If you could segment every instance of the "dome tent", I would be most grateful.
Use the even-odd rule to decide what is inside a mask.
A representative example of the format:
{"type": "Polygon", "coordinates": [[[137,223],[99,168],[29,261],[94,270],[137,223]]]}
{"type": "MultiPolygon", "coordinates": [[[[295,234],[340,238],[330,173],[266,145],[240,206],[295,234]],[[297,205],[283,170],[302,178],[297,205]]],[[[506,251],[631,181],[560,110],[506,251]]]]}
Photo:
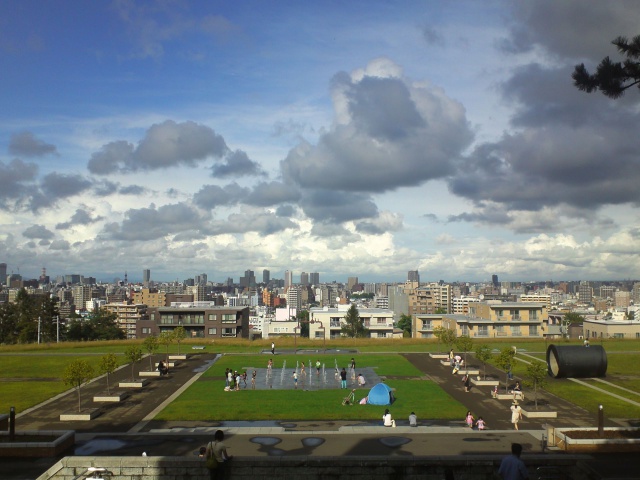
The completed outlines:
{"type": "Polygon", "coordinates": [[[393,402],[394,398],[392,389],[384,383],[379,383],[372,387],[368,396],[368,404],[377,405],[389,405],[393,402]]]}

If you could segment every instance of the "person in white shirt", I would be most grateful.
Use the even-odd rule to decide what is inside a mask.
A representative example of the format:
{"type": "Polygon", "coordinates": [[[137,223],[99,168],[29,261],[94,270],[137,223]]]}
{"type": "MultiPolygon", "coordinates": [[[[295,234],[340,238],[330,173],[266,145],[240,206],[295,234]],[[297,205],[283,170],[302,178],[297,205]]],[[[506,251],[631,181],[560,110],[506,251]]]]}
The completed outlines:
{"type": "Polygon", "coordinates": [[[411,412],[410,416],[409,414],[409,425],[412,427],[417,427],[417,417],[415,413],[414,412],[411,412]]]}
{"type": "Polygon", "coordinates": [[[385,427],[394,427],[396,426],[395,421],[392,417],[389,411],[389,409],[385,409],[385,412],[382,418],[383,419],[383,423],[385,427]]]}

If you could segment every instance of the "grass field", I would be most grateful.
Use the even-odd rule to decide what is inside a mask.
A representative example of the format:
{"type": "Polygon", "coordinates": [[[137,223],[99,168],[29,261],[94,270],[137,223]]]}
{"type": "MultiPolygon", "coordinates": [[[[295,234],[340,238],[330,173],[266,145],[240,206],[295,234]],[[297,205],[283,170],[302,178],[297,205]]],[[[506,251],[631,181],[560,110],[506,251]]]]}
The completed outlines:
{"type": "MultiPolygon", "coordinates": [[[[224,414],[217,409],[216,419],[255,418],[256,404],[273,405],[274,412],[262,411],[262,418],[331,419],[377,419],[379,413],[355,405],[352,412],[340,405],[345,392],[335,391],[305,392],[278,391],[262,392],[257,402],[253,392],[224,393],[214,377],[222,378],[225,368],[264,367],[269,356],[257,353],[270,349],[270,340],[251,341],[239,339],[205,342],[200,339],[191,339],[169,347],[169,353],[190,352],[193,345],[206,345],[206,352],[227,352],[224,361],[218,362],[202,377],[210,381],[197,382],[183,395],[188,401],[183,403],[181,398],[161,413],[161,417],[187,420],[194,416],[194,405],[203,405],[200,414],[211,415],[209,411],[220,402],[224,414]],[[314,408],[303,407],[310,393],[314,395],[314,408]]],[[[141,341],[114,341],[31,345],[0,346],[0,412],[8,412],[9,406],[15,406],[18,413],[68,389],[61,380],[63,368],[74,358],[83,357],[95,367],[104,353],[116,353],[121,363],[125,361],[122,355],[127,346],[141,341]],[[28,357],[14,354],[29,353],[28,357]]],[[[394,414],[400,418],[414,409],[419,399],[428,398],[427,404],[435,406],[432,410],[425,411],[425,418],[461,418],[458,408],[436,385],[402,378],[416,376],[420,373],[400,356],[390,352],[447,352],[449,347],[430,340],[416,339],[379,340],[375,339],[335,339],[321,345],[327,349],[347,351],[351,349],[358,349],[357,359],[360,366],[377,366],[376,373],[395,377],[388,384],[405,393],[394,405],[394,414]]],[[[601,343],[608,355],[608,371],[606,380],[618,386],[604,386],[598,382],[587,381],[598,387],[613,390],[618,395],[640,403],[640,396],[617,387],[640,392],[640,375],[637,366],[640,361],[640,341],[608,339],[601,343]]],[[[640,409],[567,380],[556,381],[552,378],[547,387],[549,391],[593,412],[602,404],[606,406],[607,416],[621,418],[640,418],[640,409]]],[[[496,351],[514,345],[522,352],[544,359],[544,353],[551,342],[483,339],[475,339],[473,345],[486,344],[496,351]]],[[[322,342],[306,339],[281,338],[276,341],[276,351],[306,348],[316,350],[322,342]]],[[[314,354],[276,355],[274,369],[281,369],[285,359],[289,368],[297,361],[315,362],[314,354]]],[[[347,366],[352,353],[331,354],[320,357],[326,368],[333,368],[335,358],[340,366],[347,366]]],[[[518,376],[525,376],[526,364],[519,363],[513,371],[518,376]]],[[[566,345],[581,345],[579,341],[569,342],[559,339],[555,344],[566,345]]],[[[164,353],[167,349],[162,345],[157,353],[164,353]]]]}

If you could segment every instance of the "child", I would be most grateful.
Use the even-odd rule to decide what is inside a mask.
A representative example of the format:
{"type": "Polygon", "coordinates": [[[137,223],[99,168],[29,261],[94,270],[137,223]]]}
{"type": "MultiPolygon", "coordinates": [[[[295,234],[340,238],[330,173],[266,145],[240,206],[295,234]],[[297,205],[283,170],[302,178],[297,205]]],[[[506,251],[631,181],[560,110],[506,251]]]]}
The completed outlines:
{"type": "Polygon", "coordinates": [[[256,370],[253,370],[251,381],[252,389],[256,390],[255,389],[256,383],[256,378],[257,374],[256,370]]]}
{"type": "Polygon", "coordinates": [[[297,389],[298,375],[297,371],[293,371],[293,375],[294,384],[294,388],[297,389]]]}
{"type": "Polygon", "coordinates": [[[497,398],[498,392],[498,387],[497,385],[492,389],[491,394],[494,399],[497,398]]]}
{"type": "Polygon", "coordinates": [[[469,411],[468,411],[465,419],[466,423],[469,428],[473,428],[474,420],[475,420],[471,412],[469,411]]]}
{"type": "Polygon", "coordinates": [[[486,427],[486,425],[482,417],[479,417],[477,421],[476,420],[476,425],[478,430],[484,430],[486,427]]]}

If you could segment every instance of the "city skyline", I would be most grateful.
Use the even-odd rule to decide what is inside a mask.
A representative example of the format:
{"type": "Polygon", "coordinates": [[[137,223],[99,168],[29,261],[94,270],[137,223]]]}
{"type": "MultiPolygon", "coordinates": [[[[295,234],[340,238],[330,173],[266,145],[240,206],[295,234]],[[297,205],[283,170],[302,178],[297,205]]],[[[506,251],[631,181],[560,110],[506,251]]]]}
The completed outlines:
{"type": "Polygon", "coordinates": [[[519,3],[506,0],[442,2],[407,1],[334,3],[262,2],[68,2],[53,4],[29,0],[10,0],[0,4],[0,99],[0,257],[10,272],[37,279],[43,267],[51,276],[82,272],[103,280],[151,271],[151,279],[180,280],[208,271],[211,280],[237,279],[248,268],[256,272],[319,272],[323,282],[357,275],[363,282],[405,281],[408,271],[420,271],[421,277],[447,281],[490,282],[493,274],[507,282],[640,278],[640,142],[637,135],[640,94],[634,87],[618,100],[579,91],[572,85],[571,72],[582,61],[591,72],[605,56],[621,60],[611,40],[640,34],[640,3],[630,0],[603,2],[533,0],[519,3]]]}

